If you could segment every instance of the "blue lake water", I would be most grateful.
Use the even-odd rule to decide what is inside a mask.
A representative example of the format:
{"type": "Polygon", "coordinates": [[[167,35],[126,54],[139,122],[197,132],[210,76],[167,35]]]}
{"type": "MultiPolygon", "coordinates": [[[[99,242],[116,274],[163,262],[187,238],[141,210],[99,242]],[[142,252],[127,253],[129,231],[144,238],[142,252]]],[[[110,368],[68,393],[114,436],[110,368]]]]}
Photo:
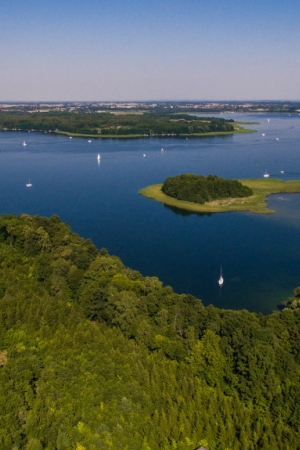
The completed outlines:
{"type": "Polygon", "coordinates": [[[247,212],[206,215],[188,214],[183,211],[173,210],[160,203],[139,196],[138,190],[148,185],[162,182],[168,176],[184,173],[213,174],[227,178],[245,178],[262,177],[266,169],[274,177],[286,180],[300,178],[300,115],[234,114],[221,115],[235,120],[260,122],[249,127],[258,131],[251,134],[195,139],[158,138],[129,140],[88,140],[41,133],[0,132],[0,213],[52,215],[57,214],[76,232],[86,238],[91,238],[98,248],[105,247],[112,254],[118,255],[127,266],[140,271],[144,276],[157,276],[166,285],[171,285],[177,293],[190,293],[201,299],[203,303],[231,309],[245,309],[267,313],[276,309],[277,305],[291,295],[294,288],[300,284],[300,195],[274,195],[269,198],[268,205],[277,212],[272,215],[255,215],[247,212]],[[221,264],[223,268],[224,284],[220,289],[217,283],[221,264]],[[97,153],[101,153],[101,163],[97,163],[97,153]],[[25,188],[30,178],[33,188],[25,188]],[[21,145],[25,139],[27,146],[21,145]]]}

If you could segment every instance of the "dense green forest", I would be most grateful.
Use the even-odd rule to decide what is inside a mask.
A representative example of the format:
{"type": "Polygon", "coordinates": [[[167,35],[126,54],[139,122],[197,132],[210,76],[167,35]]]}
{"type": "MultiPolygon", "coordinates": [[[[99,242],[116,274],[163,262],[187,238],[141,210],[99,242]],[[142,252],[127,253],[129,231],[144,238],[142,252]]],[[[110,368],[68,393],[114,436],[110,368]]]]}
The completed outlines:
{"type": "Polygon", "coordinates": [[[162,191],[169,196],[181,200],[203,204],[210,201],[219,199],[248,197],[254,194],[253,193],[252,189],[242,184],[236,180],[223,179],[215,175],[208,175],[207,177],[200,175],[186,174],[166,178],[162,186],[162,191]]]}
{"type": "MultiPolygon", "coordinates": [[[[300,309],[295,305],[267,316],[246,311],[224,310],[202,304],[200,300],[190,295],[180,295],[154,277],[145,277],[138,272],[124,266],[118,257],[109,255],[105,249],[98,251],[90,240],[83,240],[56,217],[6,216],[0,218],[0,447],[4,450],[100,450],[193,450],[201,445],[211,450],[300,449],[300,383],[300,309]]],[[[299,288],[294,291],[297,299],[299,288]]]]}
{"type": "Polygon", "coordinates": [[[192,116],[187,114],[164,114],[160,113],[122,114],[115,114],[107,112],[99,113],[57,112],[49,112],[41,113],[37,112],[27,113],[16,113],[0,112],[0,130],[32,130],[59,132],[65,132],[73,134],[93,135],[101,137],[109,136],[113,136],[117,137],[134,135],[141,136],[172,136],[205,134],[209,133],[230,132],[234,132],[233,121],[223,119],[192,116]]]}

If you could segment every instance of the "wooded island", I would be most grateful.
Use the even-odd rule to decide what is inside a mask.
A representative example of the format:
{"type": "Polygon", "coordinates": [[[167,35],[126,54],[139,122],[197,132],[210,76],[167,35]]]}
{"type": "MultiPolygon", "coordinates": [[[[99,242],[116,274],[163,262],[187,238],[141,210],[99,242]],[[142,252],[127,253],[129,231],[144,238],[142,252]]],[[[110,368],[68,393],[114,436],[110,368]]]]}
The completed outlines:
{"type": "Polygon", "coordinates": [[[229,198],[235,198],[248,197],[254,194],[253,193],[252,189],[242,184],[236,180],[230,180],[221,178],[215,175],[209,175],[205,177],[201,175],[188,174],[184,174],[173,177],[168,177],[164,182],[161,189],[163,193],[176,199],[186,201],[203,204],[215,200],[229,198]]]}
{"type": "MultiPolygon", "coordinates": [[[[140,194],[148,198],[154,199],[169,206],[193,212],[207,213],[237,211],[249,211],[255,213],[263,213],[265,214],[274,213],[274,211],[266,207],[266,199],[268,195],[280,193],[300,193],[300,180],[284,181],[277,179],[266,178],[256,179],[232,180],[230,181],[238,181],[243,187],[252,190],[252,195],[241,197],[237,196],[235,197],[227,196],[214,199],[207,200],[203,203],[192,200],[186,200],[189,188],[178,195],[178,197],[167,195],[163,192],[163,184],[155,184],[139,190],[140,194]],[[183,195],[184,199],[178,199],[183,195]]],[[[205,194],[201,201],[205,198],[209,198],[209,194],[204,191],[205,194]]],[[[197,192],[193,198],[197,198],[197,192]]],[[[235,195],[233,190],[231,195],[235,195]]],[[[228,185],[225,182],[224,186],[228,185]]]]}
{"type": "Polygon", "coordinates": [[[84,113],[76,112],[29,112],[12,113],[0,111],[0,130],[16,130],[27,131],[31,130],[49,132],[64,134],[71,136],[80,136],[104,138],[108,137],[122,138],[145,137],[159,136],[160,137],[173,137],[202,136],[251,132],[254,130],[246,130],[232,120],[227,120],[220,118],[197,116],[184,113],[170,114],[171,113],[137,111],[136,113],[127,113],[123,112],[119,113],[101,112],[84,113]]]}

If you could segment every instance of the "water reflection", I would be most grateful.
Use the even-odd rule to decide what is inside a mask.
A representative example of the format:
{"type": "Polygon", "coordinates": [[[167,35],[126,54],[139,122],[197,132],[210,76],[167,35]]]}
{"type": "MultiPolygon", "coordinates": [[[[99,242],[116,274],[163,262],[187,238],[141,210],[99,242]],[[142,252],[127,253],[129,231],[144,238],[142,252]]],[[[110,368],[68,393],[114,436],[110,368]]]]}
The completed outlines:
{"type": "Polygon", "coordinates": [[[165,208],[170,210],[176,214],[185,217],[183,216],[188,216],[195,215],[199,217],[212,216],[212,213],[201,212],[191,211],[183,209],[173,206],[165,204],[164,205],[165,208]]]}

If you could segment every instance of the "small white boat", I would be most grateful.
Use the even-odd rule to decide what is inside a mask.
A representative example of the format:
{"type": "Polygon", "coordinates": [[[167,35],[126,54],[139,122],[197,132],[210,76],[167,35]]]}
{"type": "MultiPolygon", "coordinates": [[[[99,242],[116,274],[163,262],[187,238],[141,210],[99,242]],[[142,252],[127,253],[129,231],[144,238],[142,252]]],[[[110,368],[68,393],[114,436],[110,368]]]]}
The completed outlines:
{"type": "Polygon", "coordinates": [[[69,139],[72,139],[72,136],[69,136],[69,139]]]}
{"type": "Polygon", "coordinates": [[[266,171],[264,175],[263,174],[264,178],[268,178],[270,176],[268,172],[266,171]]]}
{"type": "Polygon", "coordinates": [[[165,149],[161,148],[161,153],[164,153],[164,150],[165,149]]]}
{"type": "Polygon", "coordinates": [[[224,280],[222,274],[222,267],[221,265],[220,276],[218,282],[219,286],[222,286],[224,282],[224,280]]]}
{"type": "Polygon", "coordinates": [[[23,146],[26,146],[27,145],[25,141],[23,141],[23,146]]]}
{"type": "Polygon", "coordinates": [[[279,138],[277,136],[276,140],[279,141],[279,138]]]}
{"type": "Polygon", "coordinates": [[[280,174],[284,174],[284,171],[283,170],[279,171],[282,173],[280,174]]]}
{"type": "Polygon", "coordinates": [[[90,138],[88,141],[88,143],[91,143],[92,142],[90,138]]]}
{"type": "Polygon", "coordinates": [[[30,178],[28,183],[26,183],[26,187],[30,188],[31,186],[32,188],[32,183],[30,182],[30,178]]]}
{"type": "Polygon", "coordinates": [[[146,154],[144,152],[143,157],[146,157],[146,154]]]}
{"type": "Polygon", "coordinates": [[[97,156],[97,160],[99,163],[101,159],[101,155],[99,153],[97,156]]]}
{"type": "Polygon", "coordinates": [[[262,136],[265,136],[265,133],[262,133],[262,136]]]}

